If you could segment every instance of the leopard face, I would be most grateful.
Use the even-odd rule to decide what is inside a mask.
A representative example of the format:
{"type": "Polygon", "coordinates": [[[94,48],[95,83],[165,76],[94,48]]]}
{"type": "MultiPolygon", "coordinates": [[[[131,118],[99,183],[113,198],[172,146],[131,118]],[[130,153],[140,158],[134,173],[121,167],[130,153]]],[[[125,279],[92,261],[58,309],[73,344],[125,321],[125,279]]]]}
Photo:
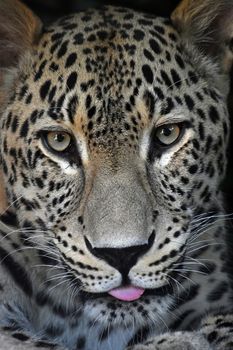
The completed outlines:
{"type": "MultiPolygon", "coordinates": [[[[218,188],[224,174],[226,164],[225,153],[228,136],[228,116],[225,100],[226,96],[213,80],[215,66],[198,55],[193,56],[170,21],[125,9],[109,7],[101,10],[89,11],[64,18],[45,29],[33,51],[21,61],[19,77],[11,94],[11,98],[3,113],[2,122],[1,153],[5,184],[9,201],[16,210],[19,224],[23,231],[20,237],[21,244],[41,248],[38,254],[43,263],[47,261],[43,252],[49,255],[48,272],[53,275],[52,267],[61,266],[67,274],[68,283],[72,285],[75,303],[82,299],[85,311],[94,319],[102,312],[103,322],[121,324],[154,322],[171,306],[175,271],[189,253],[189,242],[192,236],[192,226],[197,214],[214,210],[218,205],[218,188]],[[140,299],[132,303],[118,300],[109,295],[109,291],[123,286],[132,286],[145,291],[140,299]]],[[[54,294],[63,293],[59,287],[53,290],[54,294]]]]}

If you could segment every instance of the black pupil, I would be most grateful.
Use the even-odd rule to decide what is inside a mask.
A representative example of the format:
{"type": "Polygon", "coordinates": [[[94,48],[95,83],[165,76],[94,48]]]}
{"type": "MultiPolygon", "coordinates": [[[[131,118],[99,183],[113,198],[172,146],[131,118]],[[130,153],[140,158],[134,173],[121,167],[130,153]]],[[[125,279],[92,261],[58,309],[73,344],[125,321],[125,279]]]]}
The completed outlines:
{"type": "Polygon", "coordinates": [[[174,129],[174,127],[172,126],[165,126],[167,127],[163,127],[162,131],[164,136],[169,137],[172,133],[174,129]]]}
{"type": "Polygon", "coordinates": [[[65,139],[65,135],[61,133],[57,134],[56,134],[54,138],[55,141],[59,143],[62,143],[65,139]]]}

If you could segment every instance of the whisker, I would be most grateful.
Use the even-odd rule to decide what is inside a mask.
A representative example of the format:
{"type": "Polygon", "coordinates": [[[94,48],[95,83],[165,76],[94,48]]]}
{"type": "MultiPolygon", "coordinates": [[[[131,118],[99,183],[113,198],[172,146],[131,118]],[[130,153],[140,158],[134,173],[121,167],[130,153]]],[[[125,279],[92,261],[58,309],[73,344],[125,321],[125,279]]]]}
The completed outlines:
{"type": "Polygon", "coordinates": [[[201,246],[196,248],[189,251],[188,252],[188,253],[192,253],[196,251],[201,250],[207,247],[214,246],[223,246],[226,244],[222,243],[211,243],[213,244],[209,244],[201,245],[201,246]]]}
{"type": "MultiPolygon", "coordinates": [[[[23,197],[23,195],[20,196],[11,203],[4,211],[0,213],[0,216],[4,215],[13,205],[23,197]]],[[[6,227],[8,225],[6,225],[3,223],[6,227]]]]}
{"type": "Polygon", "coordinates": [[[174,278],[172,277],[168,274],[166,274],[166,277],[170,278],[173,282],[175,282],[178,293],[180,293],[179,288],[180,286],[181,290],[183,290],[181,289],[185,290],[185,287],[178,281],[174,278]]]}
{"type": "Polygon", "coordinates": [[[208,273],[204,273],[206,272],[190,269],[184,269],[180,268],[182,269],[173,269],[173,271],[178,272],[187,272],[198,273],[202,275],[208,275],[208,273]]]}
{"type": "Polygon", "coordinates": [[[194,281],[189,277],[180,273],[179,271],[178,274],[179,275],[183,278],[187,280],[193,284],[193,285],[197,285],[198,283],[194,281]]]}

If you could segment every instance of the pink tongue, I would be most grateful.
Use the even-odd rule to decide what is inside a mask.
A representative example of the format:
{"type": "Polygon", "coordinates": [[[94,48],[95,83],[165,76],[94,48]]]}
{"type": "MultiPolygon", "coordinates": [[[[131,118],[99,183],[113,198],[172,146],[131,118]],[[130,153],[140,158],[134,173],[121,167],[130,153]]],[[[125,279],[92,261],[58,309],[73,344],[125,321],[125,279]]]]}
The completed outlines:
{"type": "Polygon", "coordinates": [[[117,299],[124,301],[133,301],[138,299],[141,297],[145,290],[139,287],[127,286],[128,287],[116,288],[108,292],[109,294],[117,299]]]}

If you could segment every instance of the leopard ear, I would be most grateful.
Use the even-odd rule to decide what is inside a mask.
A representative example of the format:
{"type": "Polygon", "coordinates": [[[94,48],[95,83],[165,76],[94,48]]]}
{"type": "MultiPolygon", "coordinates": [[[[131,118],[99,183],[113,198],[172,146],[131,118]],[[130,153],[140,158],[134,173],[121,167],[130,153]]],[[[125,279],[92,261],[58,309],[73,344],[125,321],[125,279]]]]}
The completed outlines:
{"type": "Polygon", "coordinates": [[[35,43],[39,36],[41,29],[41,24],[38,18],[24,5],[20,1],[16,0],[0,0],[0,53],[1,51],[0,60],[0,68],[14,66],[18,63],[20,56],[35,43]]]}
{"type": "Polygon", "coordinates": [[[17,0],[0,0],[0,105],[4,100],[7,94],[3,95],[3,85],[7,79],[8,84],[12,80],[9,75],[10,71],[14,72],[17,68],[22,56],[33,47],[38,39],[39,38],[42,26],[40,21],[27,7],[17,0]],[[4,76],[7,75],[7,78],[4,76]]]}
{"type": "Polygon", "coordinates": [[[171,18],[174,25],[187,41],[192,42],[200,51],[203,55],[207,56],[216,63],[219,68],[221,73],[229,73],[233,63],[233,0],[183,0],[173,13],[171,18]]]}

